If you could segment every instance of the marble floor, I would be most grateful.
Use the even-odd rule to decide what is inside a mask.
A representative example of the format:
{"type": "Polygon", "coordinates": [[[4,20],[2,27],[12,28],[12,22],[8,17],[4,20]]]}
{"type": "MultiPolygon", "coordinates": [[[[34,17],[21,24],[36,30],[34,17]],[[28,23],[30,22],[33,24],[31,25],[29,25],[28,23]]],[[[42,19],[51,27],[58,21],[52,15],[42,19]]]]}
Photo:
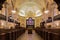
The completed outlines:
{"type": "Polygon", "coordinates": [[[40,36],[36,34],[34,30],[32,31],[33,33],[32,34],[28,34],[28,31],[27,31],[16,40],[43,40],[40,36]]]}

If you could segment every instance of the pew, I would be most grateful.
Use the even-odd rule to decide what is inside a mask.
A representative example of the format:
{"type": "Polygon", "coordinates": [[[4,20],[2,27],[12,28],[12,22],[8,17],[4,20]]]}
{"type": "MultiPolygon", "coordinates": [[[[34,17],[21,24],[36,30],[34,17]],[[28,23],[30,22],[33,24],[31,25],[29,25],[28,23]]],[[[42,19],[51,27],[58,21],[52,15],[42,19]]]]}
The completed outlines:
{"type": "Polygon", "coordinates": [[[25,30],[24,28],[20,28],[18,29],[0,29],[0,40],[15,40],[26,31],[25,30]]]}
{"type": "Polygon", "coordinates": [[[35,30],[37,34],[41,36],[44,40],[60,40],[60,29],[46,29],[36,28],[35,30]]]}

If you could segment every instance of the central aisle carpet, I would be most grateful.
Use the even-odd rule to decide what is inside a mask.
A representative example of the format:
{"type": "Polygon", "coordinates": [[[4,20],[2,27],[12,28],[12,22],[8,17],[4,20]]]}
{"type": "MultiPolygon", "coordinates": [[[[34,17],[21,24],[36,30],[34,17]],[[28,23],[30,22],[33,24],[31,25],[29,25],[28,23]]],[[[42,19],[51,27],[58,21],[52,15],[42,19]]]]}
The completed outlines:
{"type": "Polygon", "coordinates": [[[38,34],[37,35],[33,29],[32,34],[28,34],[28,29],[24,34],[20,36],[17,40],[43,40],[38,34]]]}

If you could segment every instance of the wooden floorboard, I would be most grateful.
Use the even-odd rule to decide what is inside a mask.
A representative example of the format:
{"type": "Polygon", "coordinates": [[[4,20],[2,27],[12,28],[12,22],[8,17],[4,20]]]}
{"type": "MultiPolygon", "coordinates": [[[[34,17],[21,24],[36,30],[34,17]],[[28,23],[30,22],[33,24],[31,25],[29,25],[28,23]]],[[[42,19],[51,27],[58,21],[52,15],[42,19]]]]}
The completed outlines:
{"type": "Polygon", "coordinates": [[[16,40],[43,40],[40,36],[36,34],[34,30],[32,31],[33,33],[32,34],[28,34],[28,31],[27,31],[16,40]]]}

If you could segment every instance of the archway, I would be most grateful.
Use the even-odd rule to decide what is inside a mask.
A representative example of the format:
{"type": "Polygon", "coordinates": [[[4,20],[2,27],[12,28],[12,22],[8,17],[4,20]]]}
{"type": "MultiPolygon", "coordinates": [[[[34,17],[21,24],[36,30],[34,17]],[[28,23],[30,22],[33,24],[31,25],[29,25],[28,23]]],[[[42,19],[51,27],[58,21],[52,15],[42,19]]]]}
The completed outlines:
{"type": "Polygon", "coordinates": [[[26,28],[34,28],[35,24],[35,20],[31,17],[29,17],[26,21],[26,28]]]}

